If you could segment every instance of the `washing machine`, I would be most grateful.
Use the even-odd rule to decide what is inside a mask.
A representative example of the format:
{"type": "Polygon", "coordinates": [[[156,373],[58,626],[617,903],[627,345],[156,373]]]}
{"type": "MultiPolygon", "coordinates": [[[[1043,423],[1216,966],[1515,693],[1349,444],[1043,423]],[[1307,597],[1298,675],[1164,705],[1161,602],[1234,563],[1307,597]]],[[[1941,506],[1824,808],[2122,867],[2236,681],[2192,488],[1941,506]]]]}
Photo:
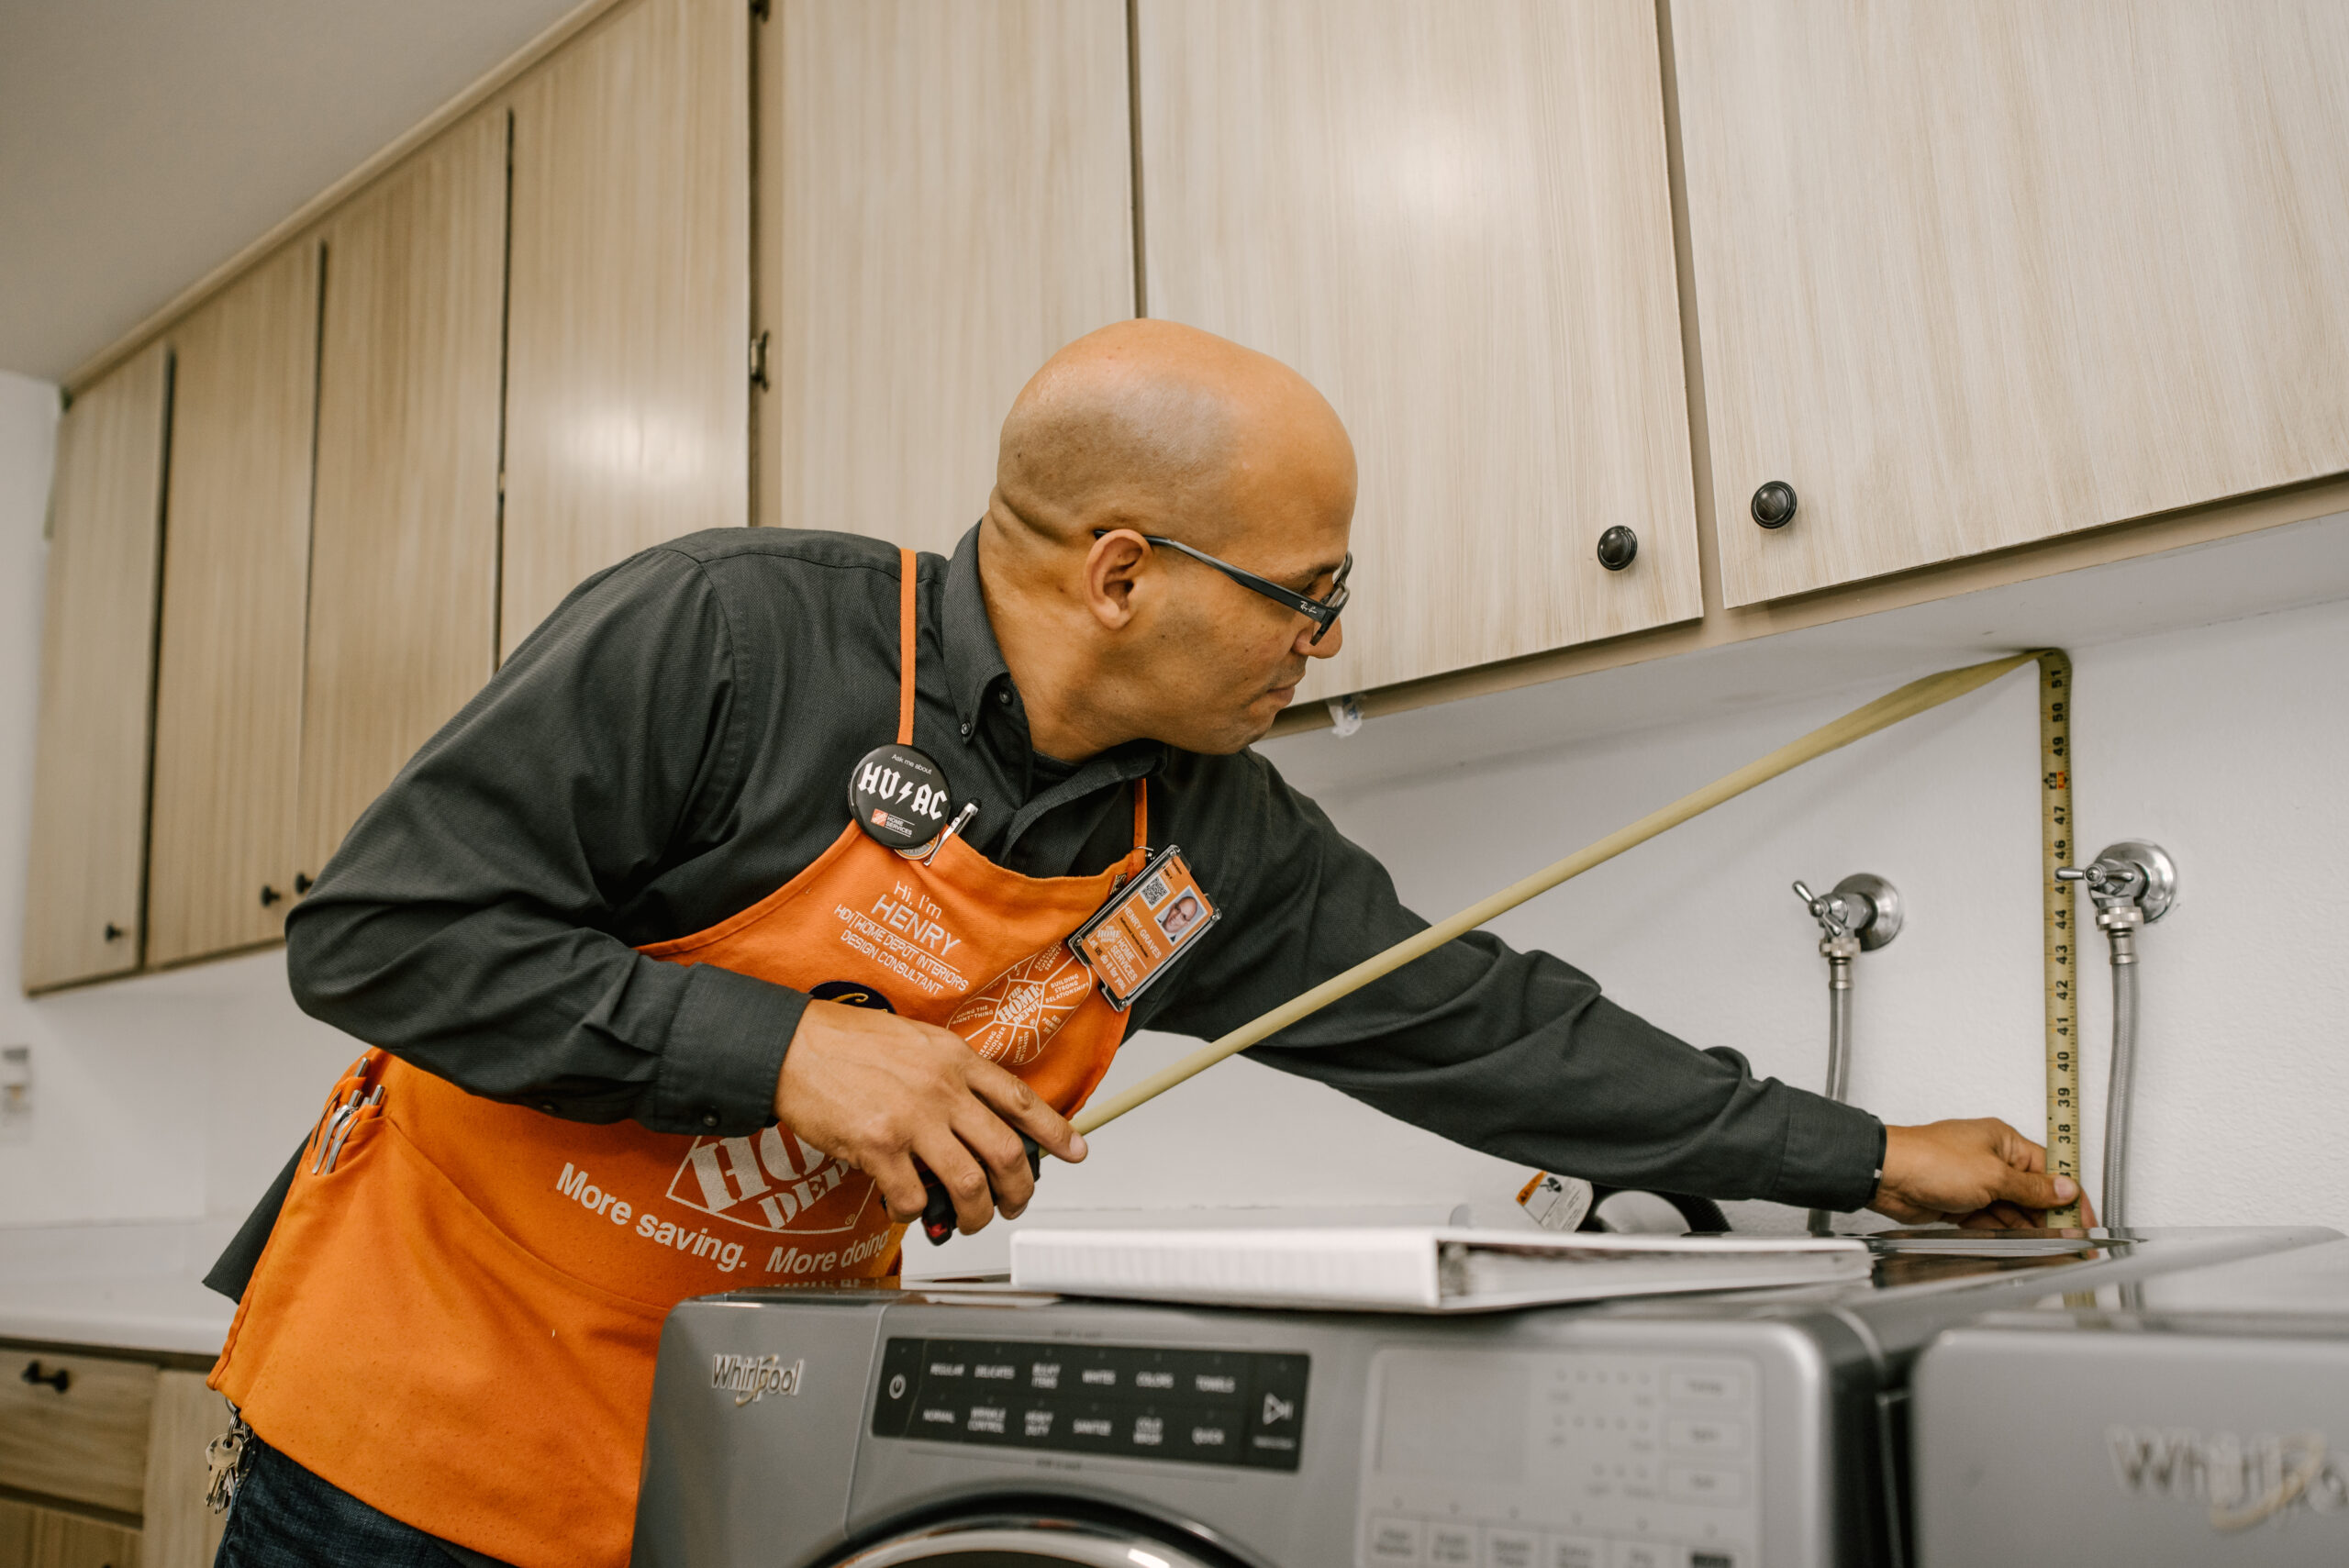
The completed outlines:
{"type": "Polygon", "coordinates": [[[1920,1360],[1914,1377],[1919,1542],[1925,1568],[2003,1568],[2023,1557],[2053,1557],[2068,1562],[2233,1568],[2336,1568],[2349,1562],[2349,1240],[2052,1295],[2025,1309],[1996,1312],[1939,1338],[1920,1360]]]}
{"type": "Polygon", "coordinates": [[[1748,1568],[1899,1563],[1908,1556],[1905,1416],[1909,1362],[1942,1329],[2056,1292],[2084,1292],[2333,1239],[2328,1229],[2216,1229],[2076,1234],[1923,1231],[1876,1238],[1873,1278],[1832,1286],[1658,1297],[1458,1318],[1185,1307],[1029,1295],[1003,1285],[740,1292],[684,1303],[666,1320],[656,1371],[633,1558],[640,1568],[1748,1568]]]}

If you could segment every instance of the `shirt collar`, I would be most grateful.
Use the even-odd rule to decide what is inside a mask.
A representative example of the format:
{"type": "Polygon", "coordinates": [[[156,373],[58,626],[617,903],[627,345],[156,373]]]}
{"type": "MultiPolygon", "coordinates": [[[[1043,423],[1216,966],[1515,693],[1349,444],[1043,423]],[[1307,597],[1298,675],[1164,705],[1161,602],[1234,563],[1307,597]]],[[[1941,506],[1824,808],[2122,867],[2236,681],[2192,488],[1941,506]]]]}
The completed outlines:
{"type": "Polygon", "coordinates": [[[981,722],[996,681],[1009,682],[1009,673],[987,615],[980,576],[978,556],[979,525],[974,525],[960,539],[947,566],[941,617],[941,633],[949,690],[963,737],[969,740],[981,722]]]}

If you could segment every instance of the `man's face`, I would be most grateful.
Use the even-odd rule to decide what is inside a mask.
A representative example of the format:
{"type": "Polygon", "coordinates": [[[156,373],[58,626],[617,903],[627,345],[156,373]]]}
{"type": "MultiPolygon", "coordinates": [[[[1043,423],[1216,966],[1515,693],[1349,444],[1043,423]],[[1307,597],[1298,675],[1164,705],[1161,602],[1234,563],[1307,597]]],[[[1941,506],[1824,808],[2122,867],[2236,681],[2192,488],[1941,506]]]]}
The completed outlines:
{"type": "MultiPolygon", "coordinates": [[[[1159,580],[1142,639],[1149,654],[1137,669],[1143,690],[1133,695],[1147,705],[1148,734],[1183,749],[1214,755],[1237,751],[1261,738],[1292,698],[1312,659],[1332,657],[1343,644],[1343,620],[1333,623],[1316,643],[1314,620],[1179,551],[1158,547],[1152,563],[1159,580]]],[[[1312,599],[1325,598],[1347,550],[1352,506],[1351,484],[1338,506],[1332,498],[1294,509],[1275,526],[1228,531],[1219,559],[1312,599]]]]}

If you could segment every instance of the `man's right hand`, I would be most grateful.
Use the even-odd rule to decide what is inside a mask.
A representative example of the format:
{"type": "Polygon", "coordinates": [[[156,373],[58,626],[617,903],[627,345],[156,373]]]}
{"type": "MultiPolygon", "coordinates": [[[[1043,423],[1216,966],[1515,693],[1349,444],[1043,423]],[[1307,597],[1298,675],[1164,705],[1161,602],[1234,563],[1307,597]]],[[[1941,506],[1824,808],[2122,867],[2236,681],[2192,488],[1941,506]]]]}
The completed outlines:
{"type": "Polygon", "coordinates": [[[1035,1186],[1019,1135],[1023,1131],[1049,1152],[1071,1163],[1085,1158],[1085,1141],[1022,1081],[974,1052],[963,1039],[943,1029],[874,1009],[818,1000],[808,1003],[788,1048],[773,1102],[775,1115],[795,1135],[872,1176],[892,1218],[906,1223],[919,1218],[927,1201],[916,1158],[945,1183],[963,1233],[980,1230],[997,1210],[1013,1218],[1026,1208],[1035,1186]]]}

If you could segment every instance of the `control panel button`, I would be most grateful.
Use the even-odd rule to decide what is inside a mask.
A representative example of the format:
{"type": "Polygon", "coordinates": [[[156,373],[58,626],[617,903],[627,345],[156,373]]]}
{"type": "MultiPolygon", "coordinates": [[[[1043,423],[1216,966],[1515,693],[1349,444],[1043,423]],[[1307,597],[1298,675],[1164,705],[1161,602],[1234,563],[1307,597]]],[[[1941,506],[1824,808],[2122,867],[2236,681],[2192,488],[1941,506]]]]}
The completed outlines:
{"type": "Polygon", "coordinates": [[[1543,1568],[1609,1568],[1607,1546],[1603,1540],[1590,1536],[1553,1534],[1544,1538],[1543,1568]]]}
{"type": "Polygon", "coordinates": [[[1662,1542],[1617,1540],[1609,1544],[1612,1550],[1608,1568],[1683,1568],[1684,1557],[1677,1547],[1662,1542]]]}
{"type": "Polygon", "coordinates": [[[1423,1527],[1419,1521],[1388,1516],[1371,1515],[1367,1521],[1364,1554],[1365,1562],[1386,1568],[1420,1568],[1423,1563],[1423,1527]]]}
{"type": "Polygon", "coordinates": [[[1746,1375],[1741,1369],[1721,1367],[1679,1367],[1666,1370],[1665,1391],[1667,1402],[1675,1405],[1722,1406],[1742,1405],[1746,1395],[1746,1375]]]}
{"type": "Polygon", "coordinates": [[[1742,1505],[1746,1496],[1745,1477],[1742,1470],[1675,1466],[1668,1469],[1666,1478],[1666,1495],[1675,1501],[1721,1506],[1742,1505]]]}
{"type": "Polygon", "coordinates": [[[1478,1548],[1478,1530],[1474,1525],[1438,1522],[1428,1524],[1426,1538],[1426,1562],[1430,1568],[1477,1568],[1478,1548]]]}
{"type": "Polygon", "coordinates": [[[1517,1529],[1487,1528],[1483,1532],[1482,1568],[1544,1568],[1539,1538],[1532,1532],[1517,1529]]]}
{"type": "Polygon", "coordinates": [[[888,1341],[882,1361],[872,1426],[874,1436],[896,1437],[904,1435],[920,1382],[920,1367],[925,1343],[920,1340],[900,1339],[888,1341]]]}
{"type": "Polygon", "coordinates": [[[1692,1548],[1688,1557],[1688,1568],[1739,1568],[1739,1561],[1735,1554],[1727,1548],[1717,1546],[1692,1548]]]}
{"type": "Polygon", "coordinates": [[[1302,1355],[1264,1354],[1254,1356],[1245,1411],[1248,1425],[1243,1462],[1252,1464],[1295,1470],[1298,1463],[1309,1359],[1302,1355]]]}
{"type": "Polygon", "coordinates": [[[1742,1422],[1722,1419],[1677,1418],[1665,1422],[1664,1440],[1666,1447],[1675,1451],[1709,1454],[1743,1453],[1745,1447],[1745,1428],[1742,1422]]]}

